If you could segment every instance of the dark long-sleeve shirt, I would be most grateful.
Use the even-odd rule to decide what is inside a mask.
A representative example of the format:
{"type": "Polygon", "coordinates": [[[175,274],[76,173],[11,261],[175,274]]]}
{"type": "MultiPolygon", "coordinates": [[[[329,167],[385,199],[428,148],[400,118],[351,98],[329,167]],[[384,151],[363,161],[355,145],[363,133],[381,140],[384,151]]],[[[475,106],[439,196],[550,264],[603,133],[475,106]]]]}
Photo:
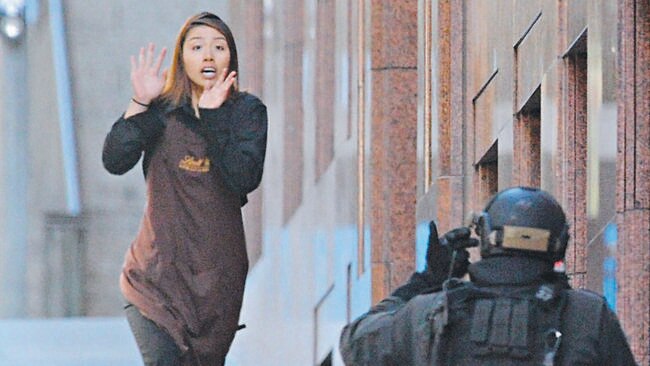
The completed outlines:
{"type": "Polygon", "coordinates": [[[232,191],[242,196],[244,204],[246,194],[256,189],[261,180],[265,157],[267,137],[267,117],[265,105],[257,98],[250,94],[243,93],[227,101],[218,109],[200,109],[200,119],[194,118],[194,112],[189,103],[174,108],[156,103],[145,112],[134,115],[127,119],[119,118],[105,139],[102,158],[104,166],[110,173],[120,175],[125,173],[136,165],[144,153],[143,170],[146,177],[151,158],[165,129],[168,119],[172,116],[181,116],[180,121],[195,133],[202,136],[207,143],[207,153],[218,170],[226,186],[232,191]]]}

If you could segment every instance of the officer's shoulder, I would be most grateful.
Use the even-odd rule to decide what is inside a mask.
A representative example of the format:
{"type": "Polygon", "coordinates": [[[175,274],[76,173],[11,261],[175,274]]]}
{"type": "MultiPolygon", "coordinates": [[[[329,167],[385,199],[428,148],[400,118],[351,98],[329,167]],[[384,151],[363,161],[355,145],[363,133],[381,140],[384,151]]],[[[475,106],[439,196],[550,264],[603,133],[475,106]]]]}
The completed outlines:
{"type": "Polygon", "coordinates": [[[600,313],[606,306],[606,301],[603,296],[590,290],[582,289],[567,289],[566,291],[569,309],[572,309],[579,314],[596,313],[600,313]]]}
{"type": "Polygon", "coordinates": [[[470,282],[464,281],[455,281],[450,285],[446,291],[441,291],[443,290],[428,293],[424,293],[414,297],[411,301],[417,300],[418,303],[438,303],[446,297],[451,300],[454,300],[458,298],[463,298],[472,291],[474,291],[478,288],[470,282]]]}
{"type": "Polygon", "coordinates": [[[443,294],[440,292],[434,292],[430,293],[420,294],[415,296],[401,306],[403,312],[411,313],[416,314],[427,312],[431,309],[443,299],[443,294]]]}
{"type": "Polygon", "coordinates": [[[445,296],[442,292],[434,292],[432,293],[420,294],[412,298],[397,309],[394,315],[398,315],[402,318],[407,318],[416,323],[419,321],[426,321],[430,319],[430,315],[435,313],[441,311],[446,303],[445,296]]]}
{"type": "Polygon", "coordinates": [[[585,289],[567,289],[566,292],[570,296],[588,301],[600,302],[604,301],[604,297],[600,294],[591,290],[585,289]]]}
{"type": "Polygon", "coordinates": [[[443,297],[443,292],[439,291],[435,292],[419,294],[412,298],[409,302],[426,303],[434,301],[439,298],[443,297]]]}

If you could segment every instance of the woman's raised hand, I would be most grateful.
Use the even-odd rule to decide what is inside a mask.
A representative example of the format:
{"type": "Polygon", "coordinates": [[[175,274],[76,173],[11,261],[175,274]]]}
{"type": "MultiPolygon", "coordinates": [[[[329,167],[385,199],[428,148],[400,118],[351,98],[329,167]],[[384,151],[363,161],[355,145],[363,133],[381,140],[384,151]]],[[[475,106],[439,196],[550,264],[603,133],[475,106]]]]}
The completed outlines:
{"type": "Polygon", "coordinates": [[[162,49],[159,56],[154,61],[154,53],[155,45],[150,42],[147,48],[141,47],[137,61],[134,56],[131,56],[131,79],[134,95],[133,97],[137,102],[148,105],[154,99],[161,94],[166,81],[167,69],[160,73],[162,63],[167,51],[166,47],[162,49]]]}
{"type": "Polygon", "coordinates": [[[210,81],[206,84],[198,102],[198,106],[201,108],[207,108],[212,109],[220,107],[227,98],[230,91],[231,87],[236,81],[236,72],[234,71],[228,73],[228,69],[224,69],[221,75],[214,81],[210,81]]]}

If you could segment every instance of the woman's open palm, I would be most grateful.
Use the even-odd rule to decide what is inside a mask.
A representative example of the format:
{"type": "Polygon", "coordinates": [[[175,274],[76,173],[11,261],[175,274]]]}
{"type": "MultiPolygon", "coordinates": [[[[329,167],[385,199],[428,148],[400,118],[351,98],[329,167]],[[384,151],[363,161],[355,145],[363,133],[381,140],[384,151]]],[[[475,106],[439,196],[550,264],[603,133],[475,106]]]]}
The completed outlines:
{"type": "Polygon", "coordinates": [[[227,69],[224,69],[221,75],[216,80],[212,80],[207,83],[199,99],[198,104],[199,108],[217,108],[221,106],[223,102],[227,99],[232,86],[236,81],[237,74],[234,70],[229,73],[227,69]]]}
{"type": "Polygon", "coordinates": [[[141,47],[137,61],[134,56],[131,56],[131,81],[134,93],[134,98],[139,102],[148,104],[162,93],[166,78],[167,70],[160,73],[162,63],[168,49],[163,48],[159,56],[154,61],[154,53],[155,45],[151,42],[146,49],[141,47]]]}

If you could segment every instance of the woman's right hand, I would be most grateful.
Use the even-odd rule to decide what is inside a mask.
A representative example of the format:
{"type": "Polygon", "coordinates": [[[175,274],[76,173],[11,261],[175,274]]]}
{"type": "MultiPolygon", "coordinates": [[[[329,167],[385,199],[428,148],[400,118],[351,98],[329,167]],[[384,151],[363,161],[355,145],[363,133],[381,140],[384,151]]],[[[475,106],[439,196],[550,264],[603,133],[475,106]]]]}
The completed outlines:
{"type": "Polygon", "coordinates": [[[147,49],[141,47],[137,61],[134,56],[131,56],[131,74],[130,76],[134,94],[133,97],[138,102],[146,105],[150,104],[152,100],[159,96],[162,92],[166,80],[167,70],[160,73],[162,63],[167,51],[166,47],[162,49],[159,56],[154,60],[154,52],[155,46],[153,43],[149,43],[147,49]]]}

